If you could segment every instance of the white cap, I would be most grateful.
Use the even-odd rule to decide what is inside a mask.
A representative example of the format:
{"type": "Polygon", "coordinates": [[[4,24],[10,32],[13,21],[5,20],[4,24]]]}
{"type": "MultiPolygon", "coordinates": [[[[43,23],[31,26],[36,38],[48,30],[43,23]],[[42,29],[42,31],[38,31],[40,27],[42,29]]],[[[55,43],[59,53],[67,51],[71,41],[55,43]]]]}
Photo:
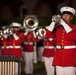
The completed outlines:
{"type": "Polygon", "coordinates": [[[76,13],[75,9],[71,7],[65,6],[66,7],[62,7],[60,10],[61,13],[65,12],[69,12],[73,14],[74,16],[76,13]]]}
{"type": "Polygon", "coordinates": [[[11,25],[11,27],[19,27],[20,29],[21,25],[22,24],[15,22],[13,22],[11,25]]]}

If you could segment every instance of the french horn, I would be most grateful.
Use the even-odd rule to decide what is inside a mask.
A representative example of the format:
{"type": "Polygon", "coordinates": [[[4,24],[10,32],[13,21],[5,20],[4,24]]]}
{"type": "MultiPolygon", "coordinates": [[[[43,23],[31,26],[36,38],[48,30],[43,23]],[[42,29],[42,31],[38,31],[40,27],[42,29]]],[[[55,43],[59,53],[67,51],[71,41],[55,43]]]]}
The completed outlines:
{"type": "Polygon", "coordinates": [[[33,31],[37,29],[38,25],[38,20],[36,16],[30,15],[28,16],[26,16],[23,22],[23,27],[28,29],[29,31],[33,31]]]}

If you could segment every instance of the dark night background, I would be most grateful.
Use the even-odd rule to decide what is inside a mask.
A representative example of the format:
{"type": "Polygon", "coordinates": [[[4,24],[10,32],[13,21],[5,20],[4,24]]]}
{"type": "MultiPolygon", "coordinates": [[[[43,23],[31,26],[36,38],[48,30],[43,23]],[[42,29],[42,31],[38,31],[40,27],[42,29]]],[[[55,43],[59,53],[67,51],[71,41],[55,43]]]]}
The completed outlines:
{"type": "MultiPolygon", "coordinates": [[[[45,6],[47,5],[53,14],[56,14],[57,13],[57,6],[60,3],[63,2],[63,0],[39,0],[37,2],[34,2],[34,0],[25,0],[25,2],[27,2],[28,4],[25,4],[23,0],[0,0],[0,8],[1,9],[0,12],[4,11],[6,5],[6,10],[8,6],[8,10],[7,11],[11,12],[10,16],[11,15],[15,17],[19,17],[19,9],[20,7],[23,4],[25,5],[25,7],[27,7],[27,5],[29,5],[30,8],[32,9],[30,5],[30,1],[32,1],[32,4],[31,4],[32,5],[32,4],[36,4],[35,7],[34,7],[35,9],[34,10],[36,10],[37,9],[37,11],[41,11],[39,9],[40,5],[42,9],[42,6],[41,5],[44,5],[45,4],[45,6]],[[29,1],[28,3],[27,1],[29,1]],[[45,3],[43,4],[43,3],[45,3]]],[[[43,10],[43,14],[44,12],[47,12],[43,10]]],[[[27,12],[24,13],[29,14],[27,12]]],[[[29,8],[26,8],[26,9],[29,9],[29,8]]],[[[37,14],[36,12],[34,14],[37,14]]],[[[36,1],[36,0],[35,0],[36,1]]],[[[44,9],[44,8],[43,9],[44,9]]],[[[45,9],[46,10],[46,9],[45,9]]],[[[4,13],[4,12],[3,12],[4,13]]],[[[42,12],[41,12],[42,13],[42,12]]],[[[48,16],[48,15],[47,16],[48,16]]]]}
{"type": "Polygon", "coordinates": [[[75,7],[74,4],[75,6],[74,2],[75,3],[74,1],[76,0],[0,0],[0,20],[4,21],[8,19],[15,18],[22,18],[26,15],[37,15],[39,17],[51,17],[53,15],[58,13],[60,8],[61,8],[61,7],[66,5],[75,7]]]}

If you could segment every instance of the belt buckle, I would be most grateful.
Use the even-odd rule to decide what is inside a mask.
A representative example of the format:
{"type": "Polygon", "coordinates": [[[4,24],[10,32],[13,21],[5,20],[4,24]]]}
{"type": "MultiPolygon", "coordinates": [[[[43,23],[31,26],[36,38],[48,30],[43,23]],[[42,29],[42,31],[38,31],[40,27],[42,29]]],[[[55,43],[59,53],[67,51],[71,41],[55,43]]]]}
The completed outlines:
{"type": "Polygon", "coordinates": [[[15,46],[12,47],[15,48],[15,46]]]}
{"type": "Polygon", "coordinates": [[[64,46],[61,46],[61,49],[64,49],[64,46]]]}

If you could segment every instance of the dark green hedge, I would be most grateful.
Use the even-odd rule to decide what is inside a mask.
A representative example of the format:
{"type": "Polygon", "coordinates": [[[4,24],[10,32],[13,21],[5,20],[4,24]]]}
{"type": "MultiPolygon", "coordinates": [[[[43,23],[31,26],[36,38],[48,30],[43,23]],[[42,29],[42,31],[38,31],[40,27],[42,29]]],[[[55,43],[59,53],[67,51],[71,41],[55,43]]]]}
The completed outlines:
{"type": "MultiPolygon", "coordinates": [[[[39,26],[43,26],[44,27],[50,24],[51,22],[51,18],[47,18],[43,17],[45,18],[38,18],[39,22],[39,26]]],[[[9,25],[13,22],[18,22],[22,24],[23,26],[23,20],[25,19],[19,18],[11,18],[13,19],[8,19],[4,21],[6,24],[7,25],[9,25]]],[[[75,16],[71,22],[74,24],[76,23],[76,18],[75,16]]],[[[2,20],[0,20],[0,26],[4,26],[1,24],[2,20]]]]}
{"type": "Polygon", "coordinates": [[[76,15],[71,22],[74,24],[76,24],[76,15]]]}

